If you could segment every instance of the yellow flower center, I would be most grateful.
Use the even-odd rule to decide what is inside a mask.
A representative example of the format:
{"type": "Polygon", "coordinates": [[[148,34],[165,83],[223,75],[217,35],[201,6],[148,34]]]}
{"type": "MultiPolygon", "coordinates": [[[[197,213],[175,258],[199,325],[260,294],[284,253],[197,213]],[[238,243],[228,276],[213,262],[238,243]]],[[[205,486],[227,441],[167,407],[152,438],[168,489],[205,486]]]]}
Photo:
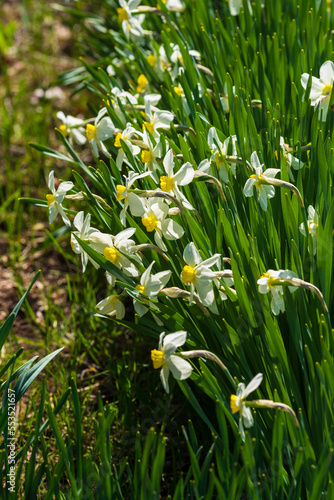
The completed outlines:
{"type": "Polygon", "coordinates": [[[174,181],[172,177],[162,176],[160,179],[160,186],[163,192],[169,192],[173,190],[174,186],[174,181]]]}
{"type": "Polygon", "coordinates": [[[96,126],[95,126],[91,124],[87,124],[86,127],[86,132],[87,140],[90,141],[94,139],[96,135],[96,126]]]}
{"type": "Polygon", "coordinates": [[[118,261],[120,256],[120,252],[114,247],[106,247],[103,252],[103,256],[108,260],[114,264],[116,264],[118,261]]]}
{"type": "Polygon", "coordinates": [[[68,136],[69,132],[67,131],[66,126],[65,124],[61,124],[59,127],[60,132],[61,132],[64,137],[68,136]]]}
{"type": "Polygon", "coordinates": [[[151,163],[153,160],[154,159],[152,151],[143,150],[141,155],[141,159],[143,163],[151,163]]]}
{"type": "Polygon", "coordinates": [[[118,19],[120,23],[128,19],[128,16],[127,12],[125,8],[117,8],[118,19]]]}
{"type": "Polygon", "coordinates": [[[117,196],[116,201],[118,201],[122,200],[126,198],[123,194],[126,189],[126,187],[121,185],[117,185],[116,188],[117,196]]]}
{"type": "Polygon", "coordinates": [[[323,87],[322,91],[322,95],[326,96],[330,96],[332,91],[332,85],[328,84],[327,84],[323,87]]]}
{"type": "Polygon", "coordinates": [[[194,282],[196,278],[196,270],[192,267],[187,265],[185,266],[184,266],[181,276],[182,281],[186,284],[194,283],[194,282]]]}
{"type": "Polygon", "coordinates": [[[50,206],[54,201],[55,203],[55,195],[51,194],[47,194],[46,196],[48,207],[50,207],[50,206]]]}
{"type": "Polygon", "coordinates": [[[144,295],[145,295],[145,288],[144,286],[139,284],[140,285],[138,285],[135,287],[136,289],[137,290],[144,295]]]}
{"type": "Polygon", "coordinates": [[[154,130],[154,125],[153,123],[144,121],[143,127],[143,131],[146,128],[153,136],[154,130]]]}
{"type": "Polygon", "coordinates": [[[125,138],[123,139],[122,134],[123,133],[118,133],[116,136],[114,144],[117,148],[121,148],[122,146],[120,141],[121,140],[119,139],[125,140],[125,138]]]}
{"type": "Polygon", "coordinates": [[[215,161],[217,165],[218,166],[224,163],[223,156],[220,152],[216,152],[218,153],[215,153],[215,161]]]}
{"type": "Polygon", "coordinates": [[[144,76],[146,75],[141,74],[138,78],[137,83],[137,92],[140,93],[141,93],[146,90],[146,89],[148,85],[148,79],[144,76]]]}
{"type": "Polygon", "coordinates": [[[149,54],[147,58],[148,64],[152,67],[154,67],[156,63],[157,59],[157,57],[152,54],[149,54]]]}
{"type": "Polygon", "coordinates": [[[308,228],[309,232],[310,232],[315,229],[316,229],[317,232],[318,226],[319,225],[313,222],[311,222],[308,224],[308,228]]]}
{"type": "Polygon", "coordinates": [[[179,96],[181,96],[183,92],[181,88],[179,87],[174,87],[174,89],[175,93],[179,96]]]}
{"type": "Polygon", "coordinates": [[[230,400],[230,405],[232,413],[233,414],[241,411],[241,406],[240,406],[236,404],[237,398],[237,396],[235,395],[231,395],[230,400]]]}
{"type": "Polygon", "coordinates": [[[160,351],[155,349],[151,351],[151,358],[153,362],[153,365],[154,369],[158,369],[162,367],[164,362],[164,355],[163,351],[160,351]]]}
{"type": "Polygon", "coordinates": [[[145,218],[142,218],[142,222],[148,232],[151,232],[158,228],[158,219],[153,215],[145,218]]]}

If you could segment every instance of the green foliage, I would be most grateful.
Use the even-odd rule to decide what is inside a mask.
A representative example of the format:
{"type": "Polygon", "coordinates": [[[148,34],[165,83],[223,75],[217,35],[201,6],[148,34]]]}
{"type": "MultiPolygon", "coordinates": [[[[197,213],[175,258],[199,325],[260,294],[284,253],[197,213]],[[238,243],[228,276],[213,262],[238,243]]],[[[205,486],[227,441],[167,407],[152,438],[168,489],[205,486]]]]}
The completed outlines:
{"type": "MultiPolygon", "coordinates": [[[[78,212],[91,213],[91,227],[98,229],[109,243],[101,244],[102,236],[83,231],[76,217],[71,238],[74,251],[115,277],[117,296],[109,296],[110,301],[146,306],[151,312],[125,316],[115,307],[108,312],[117,324],[132,328],[141,337],[153,336],[155,348],[161,332],[187,331],[187,343],[182,349],[211,351],[226,364],[226,372],[205,357],[193,362],[192,380],[179,382],[182,393],[195,412],[178,453],[188,450],[190,467],[179,477],[169,474],[171,498],[265,498],[314,499],[333,494],[334,395],[333,322],[333,131],[334,115],[331,107],[324,122],[310,102],[311,78],[305,91],[300,82],[303,72],[318,77],[322,63],[333,58],[331,33],[334,27],[334,14],[325,1],[253,2],[251,8],[246,1],[238,16],[231,16],[227,3],[185,0],[181,15],[160,4],[160,10],[145,9],[144,31],[134,39],[135,12],[124,29],[117,17],[117,2],[101,2],[101,11],[93,16],[76,8],[66,11],[84,22],[87,29],[84,66],[61,76],[62,83],[75,84],[75,94],[85,88],[91,93],[91,118],[68,129],[69,138],[58,132],[63,153],[37,144],[32,145],[47,155],[71,163],[75,185],[70,194],[78,212]],[[165,176],[163,161],[171,147],[176,173],[188,161],[195,171],[194,181],[179,189],[196,211],[178,199],[170,199],[173,221],[183,228],[184,234],[174,239],[164,238],[159,250],[153,230],[145,231],[150,222],[148,210],[140,216],[130,207],[125,216],[135,244],[117,248],[114,237],[125,227],[120,215],[125,203],[118,188],[131,171],[140,174],[148,169],[142,154],[148,147],[162,143],[154,174],[136,179],[128,191],[150,200],[151,191],[159,188],[159,177],[165,176]],[[259,407],[253,413],[255,426],[246,431],[244,442],[240,436],[237,419],[230,412],[230,396],[236,392],[236,383],[248,382],[258,373],[263,373],[263,382],[256,394],[264,400],[294,408],[299,426],[283,411],[259,407]],[[214,302],[193,301],[174,290],[190,290],[181,273],[186,263],[183,252],[192,241],[204,261],[218,254],[224,257],[215,267],[214,302]],[[114,123],[114,131],[104,130],[97,147],[109,153],[89,167],[83,159],[85,151],[74,145],[70,134],[74,129],[98,123],[94,117],[105,106],[104,120],[114,123]],[[266,211],[259,202],[255,185],[252,197],[244,195],[245,184],[254,173],[254,151],[266,169],[279,169],[274,197],[268,199],[266,211]],[[272,302],[276,297],[260,293],[257,281],[270,270],[289,270],[300,278],[296,291],[282,278],[284,309],[279,315],[272,302]],[[150,120],[143,96],[149,93],[162,94],[157,109],[173,112],[173,123],[142,135],[142,124],[150,120]],[[170,271],[169,289],[147,299],[140,291],[140,277],[154,259],[154,273],[170,271]],[[208,134],[213,126],[221,143],[235,134],[236,150],[232,151],[232,140],[224,153],[216,138],[209,145],[208,134]],[[308,231],[310,224],[309,205],[317,212],[316,238],[308,231]],[[128,123],[136,129],[128,138],[118,136],[128,123]],[[117,254],[108,260],[103,251],[115,244],[117,254]],[[219,274],[232,271],[234,289],[219,274]],[[298,169],[289,168],[289,153],[299,162],[298,169]],[[147,88],[138,90],[140,74],[147,78],[147,88]],[[121,166],[118,141],[125,156],[121,166]],[[204,160],[208,160],[207,170],[198,170],[204,160]],[[154,66],[149,63],[149,55],[155,58],[154,66]],[[138,271],[131,273],[129,261],[138,271]]],[[[86,485],[92,498],[159,498],[162,493],[163,464],[169,445],[163,435],[149,430],[144,444],[139,437],[132,458],[113,469],[109,435],[115,412],[99,403],[96,427],[98,461],[82,458],[82,435],[80,405],[74,381],[71,385],[76,425],[75,444],[63,438],[52,410],[47,411],[60,454],[59,471],[66,472],[73,498],[80,498],[86,485]],[[94,473],[93,487],[84,483],[94,473]]],[[[54,477],[50,492],[62,487],[54,477]]],[[[177,386],[170,380],[171,392],[177,386]]]]}

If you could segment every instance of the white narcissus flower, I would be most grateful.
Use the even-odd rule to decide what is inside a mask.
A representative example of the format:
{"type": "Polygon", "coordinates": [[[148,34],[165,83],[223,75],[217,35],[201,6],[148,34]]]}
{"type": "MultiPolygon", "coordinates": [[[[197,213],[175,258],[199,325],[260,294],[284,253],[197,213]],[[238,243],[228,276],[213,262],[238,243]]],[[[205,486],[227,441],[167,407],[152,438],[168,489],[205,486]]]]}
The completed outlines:
{"type": "Polygon", "coordinates": [[[253,378],[247,386],[243,383],[239,383],[236,396],[231,394],[230,403],[232,414],[239,412],[240,416],[239,421],[239,429],[243,442],[245,438],[244,427],[248,428],[251,427],[254,423],[253,417],[250,409],[245,405],[244,401],[248,396],[249,394],[257,389],[261,383],[263,379],[263,375],[260,373],[253,378]]]}
{"type": "MultiPolygon", "coordinates": [[[[211,127],[208,133],[208,144],[212,152],[211,160],[216,163],[219,175],[223,182],[227,183],[229,179],[228,168],[225,163],[224,158],[228,153],[228,148],[231,139],[232,145],[232,157],[237,155],[236,145],[237,139],[235,135],[230,137],[226,138],[223,143],[219,140],[217,132],[215,128],[211,127]]],[[[236,174],[236,164],[230,164],[234,177],[236,174]]]]}
{"type": "Polygon", "coordinates": [[[192,182],[194,175],[194,170],[190,163],[191,162],[186,162],[180,169],[179,171],[174,174],[174,157],[172,149],[167,152],[163,161],[163,165],[167,176],[160,176],[160,184],[161,190],[165,192],[170,193],[183,204],[186,208],[190,209],[194,209],[194,208],[180,191],[178,186],[184,186],[189,184],[192,182]]]}
{"type": "Polygon", "coordinates": [[[202,303],[202,304],[209,307],[213,305],[214,301],[214,296],[213,281],[216,277],[216,274],[209,268],[220,263],[220,254],[216,254],[209,258],[203,261],[193,242],[191,242],[184,248],[183,258],[186,263],[181,274],[181,278],[184,284],[190,285],[190,297],[189,302],[191,305],[195,289],[202,303]]]}
{"type": "Polygon", "coordinates": [[[90,238],[92,247],[118,268],[122,270],[125,274],[132,277],[136,277],[140,275],[139,271],[132,261],[127,258],[126,255],[131,256],[132,259],[140,263],[140,258],[135,253],[135,242],[130,237],[135,233],[136,229],[134,228],[129,228],[122,231],[115,236],[99,232],[91,234],[90,238]]]}
{"type": "Polygon", "coordinates": [[[297,158],[295,157],[290,153],[288,151],[284,142],[284,138],[280,136],[280,144],[282,151],[283,157],[286,163],[289,176],[290,177],[292,181],[294,181],[294,177],[292,173],[291,168],[295,170],[300,170],[304,165],[304,163],[297,158]]]}
{"type": "MultiPolygon", "coordinates": [[[[175,63],[179,62],[180,64],[185,65],[184,64],[181,51],[179,45],[171,43],[170,46],[172,50],[171,60],[174,64],[175,63]]],[[[188,51],[190,55],[196,58],[201,58],[201,54],[197,51],[192,49],[188,51]]]]}
{"type": "Polygon", "coordinates": [[[146,119],[143,125],[143,130],[147,129],[151,133],[155,139],[159,139],[160,135],[158,131],[159,128],[166,129],[170,129],[170,124],[173,120],[174,116],[171,112],[164,110],[152,110],[150,101],[147,101],[145,107],[145,113],[146,119]]]}
{"type": "MultiPolygon", "coordinates": [[[[327,116],[329,107],[330,99],[333,87],[334,81],[334,63],[331,61],[326,61],[320,68],[320,79],[312,76],[311,88],[309,97],[311,100],[311,105],[317,107],[318,107],[318,117],[322,119],[322,121],[326,121],[327,116]]],[[[306,90],[310,74],[304,73],[301,78],[301,83],[304,89],[306,90]]]]}
{"type": "Polygon", "coordinates": [[[66,195],[66,192],[73,188],[73,183],[69,181],[61,183],[56,191],[54,184],[54,171],[49,172],[49,179],[48,186],[52,193],[46,195],[47,202],[49,209],[49,224],[53,223],[59,213],[67,226],[71,225],[70,221],[66,215],[62,206],[62,203],[66,195]]]}
{"type": "Polygon", "coordinates": [[[124,318],[125,314],[125,309],[124,305],[120,299],[120,295],[113,294],[100,301],[96,306],[100,313],[105,315],[114,316],[120,320],[124,318]]]}
{"type": "MultiPolygon", "coordinates": [[[[313,244],[313,255],[317,254],[316,253],[317,241],[317,236],[319,220],[319,217],[314,208],[311,204],[308,208],[308,218],[307,222],[308,230],[309,234],[312,236],[313,244]]],[[[306,236],[306,232],[304,223],[302,223],[299,228],[299,229],[304,236],[306,236]]]]}
{"type": "Polygon", "coordinates": [[[73,224],[77,231],[73,231],[71,234],[71,245],[72,249],[76,254],[80,254],[83,268],[83,272],[85,272],[88,260],[89,259],[96,269],[100,266],[85,252],[76,239],[74,235],[75,235],[87,244],[91,244],[91,237],[92,233],[98,232],[98,230],[90,227],[91,215],[89,212],[84,219],[84,212],[80,211],[75,217],[73,224]]]}
{"type": "Polygon", "coordinates": [[[119,170],[121,170],[123,162],[124,161],[127,163],[126,155],[122,147],[120,140],[121,138],[125,142],[133,156],[137,156],[140,152],[140,148],[136,145],[132,144],[131,139],[133,135],[138,133],[138,131],[128,123],[124,131],[117,134],[115,140],[114,145],[119,148],[118,153],[116,160],[116,164],[119,170]]]}
{"type": "Polygon", "coordinates": [[[99,156],[99,148],[106,156],[110,157],[110,154],[107,149],[103,142],[110,138],[114,135],[115,131],[114,125],[109,117],[104,116],[107,112],[107,108],[102,108],[95,119],[93,124],[86,124],[86,135],[94,156],[97,157],[99,156]]]}
{"type": "Polygon", "coordinates": [[[131,186],[137,179],[142,178],[149,175],[151,173],[147,172],[140,174],[130,171],[128,177],[124,176],[125,181],[125,185],[116,185],[117,196],[116,201],[120,201],[124,200],[124,207],[121,211],[119,215],[122,224],[126,227],[126,211],[130,207],[131,215],[141,217],[145,212],[145,201],[134,193],[129,192],[131,186]]]}
{"type": "Polygon", "coordinates": [[[266,182],[263,176],[270,178],[274,178],[281,169],[273,169],[271,168],[267,169],[263,172],[262,166],[260,163],[257,153],[253,152],[251,156],[251,164],[255,170],[256,173],[251,175],[249,179],[246,181],[243,192],[246,197],[250,197],[253,196],[253,191],[254,185],[258,192],[258,197],[260,205],[263,210],[267,210],[267,199],[273,198],[275,194],[275,190],[274,186],[266,184],[266,182]]]}
{"type": "Polygon", "coordinates": [[[166,0],[166,2],[163,2],[166,4],[166,8],[172,11],[176,11],[181,12],[185,9],[185,5],[179,0],[166,0]]]}
{"type": "MultiPolygon", "coordinates": [[[[230,11],[232,16],[236,16],[239,15],[241,8],[243,5],[243,0],[228,0],[230,11]]],[[[249,10],[252,15],[252,9],[250,0],[247,0],[249,10]]]]}
{"type": "Polygon", "coordinates": [[[162,148],[162,144],[159,136],[154,146],[146,129],[142,132],[142,137],[143,143],[148,147],[142,151],[141,156],[141,161],[145,164],[145,168],[150,172],[153,179],[158,183],[158,177],[155,170],[159,169],[159,165],[156,159],[161,157],[162,148]]]}
{"type": "Polygon", "coordinates": [[[183,236],[184,232],[183,228],[178,223],[171,219],[167,218],[169,207],[164,201],[157,201],[157,198],[150,198],[147,203],[145,212],[142,219],[142,222],[148,232],[155,231],[154,237],[156,245],[166,253],[167,249],[162,239],[162,236],[171,241],[177,240],[183,236]]]}
{"type": "Polygon", "coordinates": [[[182,358],[174,354],[177,348],[183,345],[186,341],[187,332],[183,331],[177,331],[179,332],[172,333],[165,336],[165,332],[160,333],[158,350],[155,349],[151,351],[151,358],[153,362],[153,367],[157,369],[161,368],[160,375],[163,386],[168,395],[169,392],[169,386],[168,381],[169,373],[172,372],[173,376],[178,380],[183,380],[190,377],[193,368],[189,362],[182,358]]]}
{"type": "MultiPolygon", "coordinates": [[[[297,276],[294,272],[287,270],[279,270],[275,271],[270,269],[260,277],[257,282],[259,293],[264,294],[271,292],[272,296],[271,303],[271,309],[274,315],[278,315],[280,312],[284,312],[285,309],[282,297],[283,293],[283,287],[280,285],[275,285],[275,280],[280,279],[285,280],[283,279],[297,278],[297,276]]],[[[294,292],[297,288],[289,285],[290,292],[294,292]]]]}
{"type": "Polygon", "coordinates": [[[140,316],[143,316],[149,309],[151,307],[156,310],[158,310],[157,306],[149,300],[154,299],[161,289],[165,287],[171,276],[171,271],[163,271],[152,275],[151,271],[155,261],[153,261],[143,274],[140,280],[140,284],[135,287],[139,292],[145,296],[145,299],[140,298],[147,304],[147,307],[137,300],[135,299],[133,300],[135,312],[140,316]]]}
{"type": "Polygon", "coordinates": [[[57,118],[63,122],[59,127],[60,131],[64,137],[68,137],[71,145],[74,139],[77,144],[82,145],[86,142],[85,130],[83,126],[79,126],[83,124],[83,120],[74,117],[70,115],[66,115],[61,111],[56,114],[57,118]]]}

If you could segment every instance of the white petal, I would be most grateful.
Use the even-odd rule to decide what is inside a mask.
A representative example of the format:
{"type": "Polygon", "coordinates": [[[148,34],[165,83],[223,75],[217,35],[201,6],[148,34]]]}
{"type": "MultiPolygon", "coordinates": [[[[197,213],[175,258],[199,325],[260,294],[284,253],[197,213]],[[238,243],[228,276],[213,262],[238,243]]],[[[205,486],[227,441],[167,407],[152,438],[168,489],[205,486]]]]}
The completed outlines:
{"type": "Polygon", "coordinates": [[[109,117],[105,117],[98,123],[96,131],[97,136],[100,141],[104,141],[113,136],[115,131],[115,128],[110,118],[109,117]]]}
{"type": "Polygon", "coordinates": [[[50,171],[49,176],[48,186],[51,192],[54,193],[55,189],[54,184],[54,171],[52,171],[54,170],[50,171]]]}
{"type": "Polygon", "coordinates": [[[259,191],[259,202],[261,207],[265,212],[267,209],[267,195],[264,189],[264,187],[260,187],[262,188],[259,191]]]}
{"type": "Polygon", "coordinates": [[[178,347],[182,346],[186,342],[187,332],[185,331],[179,331],[166,335],[163,339],[163,349],[165,356],[165,358],[167,358],[172,354],[173,354],[178,347]]]}
{"type": "Polygon", "coordinates": [[[181,168],[174,176],[174,180],[178,185],[182,186],[187,185],[191,182],[192,182],[194,175],[194,170],[190,163],[186,162],[181,168]]]}
{"type": "Polygon", "coordinates": [[[176,222],[172,219],[165,219],[162,223],[162,231],[164,235],[167,240],[175,240],[180,238],[183,236],[184,232],[183,228],[176,222]]]}
{"type": "Polygon", "coordinates": [[[193,369],[190,363],[186,360],[178,356],[172,355],[172,356],[165,360],[165,362],[169,369],[172,373],[174,377],[175,378],[179,380],[183,380],[187,378],[191,375],[193,369]]]}
{"type": "Polygon", "coordinates": [[[334,79],[334,63],[331,61],[326,61],[320,68],[320,80],[324,83],[329,85],[333,85],[334,79]]]}
{"type": "Polygon", "coordinates": [[[169,393],[169,386],[168,382],[169,372],[169,368],[165,365],[164,365],[161,370],[160,373],[160,377],[163,385],[165,389],[167,394],[169,393]]]}
{"type": "Polygon", "coordinates": [[[209,306],[213,304],[215,296],[214,295],[213,285],[212,284],[197,286],[197,282],[196,285],[196,289],[198,294],[201,301],[205,306],[209,306]]]}
{"type": "Polygon", "coordinates": [[[318,106],[318,116],[323,122],[326,121],[329,107],[330,100],[330,96],[326,97],[327,98],[322,99],[318,106]]]}
{"type": "Polygon", "coordinates": [[[260,169],[261,173],[262,171],[262,165],[260,163],[257,153],[254,151],[251,155],[250,161],[254,169],[260,169]]]}
{"type": "Polygon", "coordinates": [[[167,174],[167,176],[171,177],[173,176],[174,160],[173,151],[171,148],[166,154],[166,155],[163,161],[163,165],[165,170],[167,174]]]}
{"type": "Polygon", "coordinates": [[[52,224],[55,220],[58,214],[59,213],[57,204],[54,201],[49,207],[49,224],[52,224]]]}
{"type": "Polygon", "coordinates": [[[190,242],[186,247],[184,250],[183,254],[183,258],[184,260],[189,266],[194,267],[199,264],[202,260],[198,251],[195,246],[194,242],[190,242]]]}
{"type": "Polygon", "coordinates": [[[140,284],[145,287],[147,285],[150,275],[152,268],[155,262],[156,261],[152,261],[152,262],[149,266],[144,272],[140,280],[140,284]]]}
{"type": "Polygon", "coordinates": [[[256,180],[253,178],[249,178],[246,182],[243,190],[244,194],[246,197],[250,197],[253,196],[253,190],[256,180]]]}
{"type": "Polygon", "coordinates": [[[154,235],[154,239],[157,246],[165,252],[168,250],[162,239],[162,235],[161,231],[157,230],[156,230],[154,235]]]}
{"type": "Polygon", "coordinates": [[[243,423],[246,428],[251,428],[249,427],[253,426],[254,422],[252,414],[250,408],[249,408],[244,405],[242,407],[242,417],[243,423]]]}
{"type": "Polygon", "coordinates": [[[74,186],[73,182],[69,181],[65,181],[67,182],[61,182],[57,190],[57,194],[64,194],[68,191],[74,186]]]}
{"type": "Polygon", "coordinates": [[[264,176],[270,178],[274,178],[280,171],[280,169],[267,168],[263,173],[264,176]]]}
{"type": "Polygon", "coordinates": [[[261,383],[263,379],[263,374],[261,373],[259,373],[251,380],[244,390],[243,399],[247,397],[249,394],[257,389],[261,383]]]}

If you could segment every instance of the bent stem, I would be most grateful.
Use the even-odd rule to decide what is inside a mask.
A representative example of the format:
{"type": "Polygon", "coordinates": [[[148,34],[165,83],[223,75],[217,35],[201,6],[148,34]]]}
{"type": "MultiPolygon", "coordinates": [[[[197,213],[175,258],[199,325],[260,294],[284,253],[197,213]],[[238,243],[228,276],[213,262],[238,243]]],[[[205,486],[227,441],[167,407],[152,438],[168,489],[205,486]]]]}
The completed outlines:
{"type": "Polygon", "coordinates": [[[155,251],[161,255],[166,261],[170,261],[169,257],[157,246],[153,244],[140,244],[135,247],[135,251],[138,252],[148,251],[151,250],[155,251]]]}
{"type": "Polygon", "coordinates": [[[301,207],[304,207],[304,203],[301,195],[297,187],[290,183],[282,180],[278,179],[267,178],[265,175],[261,174],[261,179],[265,181],[268,184],[288,189],[292,191],[297,197],[299,201],[301,207]]]}
{"type": "Polygon", "coordinates": [[[244,401],[244,403],[247,407],[256,408],[261,408],[278,409],[283,411],[289,413],[292,417],[296,426],[299,427],[299,423],[295,413],[292,409],[292,408],[285,404],[280,402],[275,402],[271,400],[255,400],[251,401],[244,401]]]}
{"type": "Polygon", "coordinates": [[[188,359],[199,357],[203,357],[211,360],[218,364],[222,370],[227,370],[226,366],[224,365],[218,356],[217,356],[213,353],[209,351],[203,350],[194,350],[192,351],[186,351],[178,353],[183,357],[183,358],[188,359]]]}
{"type": "MultiPolygon", "coordinates": [[[[163,293],[169,297],[174,298],[181,298],[190,299],[191,295],[189,291],[181,289],[177,287],[173,287],[169,288],[165,288],[161,290],[160,289],[160,293],[163,293]]],[[[203,312],[206,317],[210,316],[210,314],[208,310],[201,302],[198,296],[194,292],[193,299],[193,300],[196,304],[203,312]]]]}

